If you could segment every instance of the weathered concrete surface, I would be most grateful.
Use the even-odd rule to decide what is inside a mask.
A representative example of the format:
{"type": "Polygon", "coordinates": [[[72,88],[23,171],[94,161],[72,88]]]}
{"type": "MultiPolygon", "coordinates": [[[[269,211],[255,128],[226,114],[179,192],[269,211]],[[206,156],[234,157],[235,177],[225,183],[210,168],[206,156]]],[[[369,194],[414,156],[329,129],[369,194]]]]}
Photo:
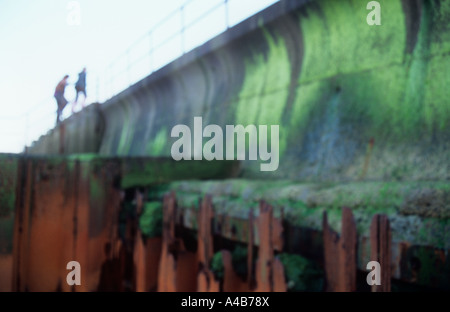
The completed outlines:
{"type": "Polygon", "coordinates": [[[58,126],[43,135],[27,149],[27,153],[33,155],[61,155],[97,153],[99,149],[103,135],[105,121],[102,116],[100,104],[95,103],[88,106],[80,112],[73,115],[64,121],[58,126]]]}
{"type": "MultiPolygon", "coordinates": [[[[282,1],[187,54],[101,105],[101,111],[105,121],[105,131],[98,150],[103,155],[127,155],[170,156],[170,148],[174,140],[170,136],[171,128],[177,124],[193,125],[193,116],[202,116],[205,124],[280,125],[280,168],[272,174],[261,174],[257,161],[245,163],[244,175],[251,177],[273,176],[304,180],[355,180],[361,178],[369,180],[449,180],[449,144],[450,108],[449,99],[450,45],[450,6],[448,1],[413,0],[381,0],[382,14],[382,26],[369,27],[366,22],[366,2],[359,0],[317,0],[313,1],[282,1]]],[[[44,138],[29,150],[35,153],[54,153],[55,137],[50,145],[44,138]]],[[[77,132],[68,141],[77,140],[77,132]]]]}

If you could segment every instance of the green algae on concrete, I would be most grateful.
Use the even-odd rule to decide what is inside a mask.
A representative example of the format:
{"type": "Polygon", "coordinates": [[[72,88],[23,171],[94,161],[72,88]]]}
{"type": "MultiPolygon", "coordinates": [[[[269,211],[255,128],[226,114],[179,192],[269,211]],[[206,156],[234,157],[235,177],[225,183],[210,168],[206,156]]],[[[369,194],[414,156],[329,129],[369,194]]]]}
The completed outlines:
{"type": "Polygon", "coordinates": [[[388,0],[380,1],[383,11],[383,24],[379,27],[371,27],[367,25],[365,17],[367,16],[366,4],[358,0],[347,0],[341,1],[326,0],[322,1],[316,1],[305,9],[305,14],[300,16],[299,20],[304,38],[305,53],[302,72],[299,78],[301,82],[305,82],[333,76],[338,74],[365,71],[369,69],[402,62],[405,49],[406,37],[406,32],[401,0],[388,0]]]}
{"type": "Polygon", "coordinates": [[[166,144],[167,144],[167,138],[169,137],[169,133],[165,127],[164,127],[159,130],[159,131],[155,136],[153,140],[149,141],[147,144],[147,150],[148,154],[155,156],[163,156],[163,152],[166,144]]]}
{"type": "MultiPolygon", "coordinates": [[[[168,142],[171,125],[191,122],[194,116],[203,116],[207,124],[280,125],[280,168],[274,173],[261,173],[257,162],[243,162],[243,176],[248,177],[277,178],[319,182],[358,180],[362,171],[368,143],[373,138],[375,142],[366,176],[366,180],[442,180],[450,178],[446,166],[449,152],[450,101],[450,79],[450,32],[448,24],[450,9],[447,1],[427,1],[381,0],[382,14],[382,26],[372,27],[366,24],[367,8],[361,0],[318,0],[307,2],[290,12],[279,12],[280,16],[268,22],[262,13],[219,36],[189,56],[184,56],[157,74],[98,107],[99,115],[104,116],[106,128],[99,151],[106,155],[124,155],[171,156],[168,142]]],[[[58,134],[52,133],[49,140],[42,140],[43,150],[52,151],[57,144],[58,134]]],[[[71,130],[68,140],[77,141],[80,134],[71,130]]],[[[268,12],[281,6],[274,5],[268,12]]]]}
{"type": "Polygon", "coordinates": [[[236,173],[239,165],[239,161],[180,161],[178,162],[170,158],[135,158],[122,161],[122,177],[121,184],[122,188],[127,188],[139,186],[146,186],[154,184],[165,183],[176,180],[185,179],[200,179],[223,178],[230,177],[236,173]]]}

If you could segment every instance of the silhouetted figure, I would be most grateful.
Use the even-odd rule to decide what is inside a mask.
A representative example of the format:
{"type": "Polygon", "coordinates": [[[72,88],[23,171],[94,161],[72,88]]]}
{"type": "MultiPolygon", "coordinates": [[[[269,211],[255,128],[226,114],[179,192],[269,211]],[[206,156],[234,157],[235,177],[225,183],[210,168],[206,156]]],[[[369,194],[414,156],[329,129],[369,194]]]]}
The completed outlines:
{"type": "Polygon", "coordinates": [[[72,113],[74,113],[75,107],[76,106],[78,101],[79,93],[81,93],[85,96],[84,97],[82,104],[82,108],[86,107],[85,106],[86,96],[86,68],[82,68],[84,69],[79,73],[79,77],[78,80],[75,85],[76,95],[75,101],[73,102],[72,109],[72,113]]]}
{"type": "Polygon", "coordinates": [[[63,109],[64,109],[68,102],[65,98],[64,96],[65,88],[67,85],[67,81],[69,77],[68,75],[65,75],[63,79],[56,85],[54,96],[57,102],[57,115],[56,124],[58,124],[62,121],[60,120],[62,113],[63,109]]]}

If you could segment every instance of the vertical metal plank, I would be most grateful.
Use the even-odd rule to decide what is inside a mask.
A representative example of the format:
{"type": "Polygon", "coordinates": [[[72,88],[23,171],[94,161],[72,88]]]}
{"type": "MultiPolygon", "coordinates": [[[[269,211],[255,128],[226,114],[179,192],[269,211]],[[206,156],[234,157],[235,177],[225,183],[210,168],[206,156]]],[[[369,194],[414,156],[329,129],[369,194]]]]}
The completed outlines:
{"type": "MultiPolygon", "coordinates": [[[[219,283],[215,280],[214,275],[210,269],[209,264],[213,256],[214,250],[213,243],[212,226],[213,214],[212,199],[210,195],[206,195],[201,202],[198,218],[198,250],[197,254],[200,271],[197,279],[198,287],[198,291],[206,292],[219,291],[219,283]]],[[[191,270],[195,270],[194,266],[191,270]]]]}
{"type": "Polygon", "coordinates": [[[326,278],[326,290],[333,292],[352,292],[356,291],[356,271],[357,267],[356,256],[357,239],[356,226],[351,209],[344,207],[342,210],[342,230],[341,237],[331,229],[328,223],[326,210],[324,210],[323,219],[324,258],[326,278]]]}
{"type": "Polygon", "coordinates": [[[273,252],[272,219],[273,218],[272,211],[272,207],[262,200],[260,203],[260,212],[257,223],[258,224],[259,242],[259,250],[256,268],[256,291],[261,292],[271,292],[273,289],[272,285],[273,277],[272,275],[273,271],[273,252]]]}
{"type": "Polygon", "coordinates": [[[160,263],[160,268],[158,276],[158,292],[172,292],[176,291],[176,265],[174,257],[169,251],[175,240],[175,227],[176,205],[175,194],[172,192],[165,195],[163,203],[163,226],[162,249],[160,263]]]}
{"type": "Polygon", "coordinates": [[[391,233],[389,219],[384,215],[378,215],[378,214],[373,217],[370,230],[371,257],[371,261],[377,261],[380,263],[381,275],[381,285],[372,285],[372,292],[390,292],[391,288],[391,233]]]}

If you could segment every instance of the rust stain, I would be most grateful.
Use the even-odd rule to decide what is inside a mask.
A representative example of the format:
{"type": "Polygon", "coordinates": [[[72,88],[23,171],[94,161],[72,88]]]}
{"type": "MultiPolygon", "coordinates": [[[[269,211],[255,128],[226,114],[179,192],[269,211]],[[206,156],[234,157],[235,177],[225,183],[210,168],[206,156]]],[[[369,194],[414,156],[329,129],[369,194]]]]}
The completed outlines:
{"type": "Polygon", "coordinates": [[[248,289],[253,291],[255,282],[254,281],[253,255],[254,241],[254,219],[253,208],[249,211],[248,228],[247,260],[247,264],[248,272],[247,281],[248,289]]]}
{"type": "Polygon", "coordinates": [[[18,175],[16,191],[16,200],[15,207],[16,215],[14,227],[13,250],[13,256],[14,260],[13,267],[13,291],[25,291],[26,289],[28,249],[29,243],[28,239],[29,235],[30,212],[32,183],[34,176],[33,164],[31,160],[24,159],[19,161],[18,170],[18,175]]]}
{"type": "Polygon", "coordinates": [[[287,284],[285,278],[284,272],[284,268],[280,260],[278,259],[274,259],[273,268],[273,291],[276,292],[287,292],[287,284]]]}
{"type": "Polygon", "coordinates": [[[29,291],[70,291],[69,285],[65,282],[68,271],[66,269],[66,264],[72,260],[73,242],[71,238],[73,235],[73,224],[72,220],[73,212],[73,204],[66,207],[68,190],[65,178],[67,174],[65,165],[50,165],[43,161],[40,161],[37,168],[36,177],[33,182],[34,193],[32,210],[29,243],[29,254],[27,260],[27,286],[29,291]]]}
{"type": "Polygon", "coordinates": [[[216,282],[214,275],[211,271],[206,271],[204,270],[200,272],[199,273],[197,277],[197,291],[200,292],[219,292],[220,290],[220,284],[217,280],[216,282]]]}
{"type": "Polygon", "coordinates": [[[65,153],[65,123],[60,123],[59,132],[59,154],[62,155],[65,153]]]}
{"type": "MultiPolygon", "coordinates": [[[[83,167],[78,160],[75,165],[76,181],[75,179],[76,189],[74,196],[75,200],[75,209],[73,217],[74,243],[74,256],[73,260],[79,261],[81,268],[87,268],[88,255],[89,231],[89,179],[82,179],[81,171],[83,167]]],[[[90,291],[87,281],[87,276],[82,270],[81,279],[81,285],[73,288],[74,291],[81,292],[90,291]]]]}
{"type": "Polygon", "coordinates": [[[372,285],[372,292],[390,292],[391,288],[391,231],[388,217],[384,215],[375,215],[372,220],[370,231],[371,259],[371,261],[377,261],[380,263],[381,271],[381,285],[372,285]]]}
{"type": "Polygon", "coordinates": [[[327,291],[336,292],[352,292],[356,291],[356,272],[357,268],[356,259],[356,249],[357,239],[356,226],[351,209],[344,207],[342,210],[342,230],[341,237],[335,232],[330,227],[327,220],[327,214],[324,210],[323,221],[324,259],[327,287],[327,291]]]}
{"type": "MultiPolygon", "coordinates": [[[[197,280],[198,286],[198,291],[203,292],[218,292],[220,287],[219,282],[215,280],[214,275],[210,269],[210,262],[213,256],[214,251],[212,229],[212,222],[214,214],[212,204],[212,199],[210,195],[206,195],[201,202],[198,218],[198,248],[197,253],[198,261],[198,265],[200,269],[197,280]]],[[[194,271],[195,266],[190,269],[194,271]]]]}
{"type": "Polygon", "coordinates": [[[170,252],[171,247],[174,243],[175,239],[175,228],[176,206],[175,194],[173,192],[164,196],[163,205],[163,214],[162,247],[160,263],[160,268],[158,276],[158,292],[172,292],[176,291],[176,265],[174,257],[170,252]]]}
{"type": "Polygon", "coordinates": [[[212,199],[210,195],[206,195],[201,203],[198,218],[198,259],[200,266],[206,270],[209,270],[209,262],[213,255],[213,251],[212,224],[213,214],[212,203],[212,199]]]}
{"type": "Polygon", "coordinates": [[[13,257],[12,253],[7,255],[0,255],[0,292],[11,292],[13,284],[12,285],[13,269],[12,271],[13,265],[13,257]]]}
{"type": "Polygon", "coordinates": [[[363,168],[362,172],[360,176],[360,180],[364,179],[365,178],[369,167],[370,159],[371,157],[374,144],[375,141],[374,138],[370,138],[367,149],[363,166],[363,168]]]}
{"type": "Polygon", "coordinates": [[[255,291],[260,292],[272,292],[272,277],[273,255],[272,225],[272,207],[262,200],[260,203],[260,213],[257,222],[259,237],[259,248],[258,259],[256,265],[256,287],[255,291]]]}
{"type": "Polygon", "coordinates": [[[248,282],[241,279],[235,272],[232,265],[232,257],[231,253],[227,250],[221,251],[224,268],[223,289],[224,292],[248,292],[250,291],[248,282]]]}
{"type": "Polygon", "coordinates": [[[134,257],[134,262],[135,272],[134,277],[135,283],[134,287],[136,292],[146,292],[146,264],[145,266],[146,258],[146,254],[144,244],[142,240],[142,236],[140,230],[138,229],[136,234],[135,241],[133,259],[134,257]]]}
{"type": "Polygon", "coordinates": [[[283,238],[283,231],[282,218],[273,218],[272,223],[272,231],[273,249],[282,252],[284,243],[283,238]]]}
{"type": "Polygon", "coordinates": [[[186,291],[195,291],[197,288],[196,273],[197,255],[186,251],[182,240],[176,238],[175,233],[176,215],[176,200],[174,192],[164,195],[163,210],[163,232],[161,258],[159,263],[158,282],[158,291],[163,292],[186,291]]]}
{"type": "Polygon", "coordinates": [[[145,271],[146,275],[146,290],[152,292],[157,290],[158,275],[159,268],[160,266],[159,261],[161,257],[162,240],[159,236],[158,238],[148,238],[146,241],[146,261],[145,265],[146,265],[145,271]]]}
{"type": "MultiPolygon", "coordinates": [[[[143,242],[142,235],[140,229],[138,225],[138,219],[136,219],[134,224],[136,233],[135,231],[133,254],[134,274],[134,290],[137,292],[143,292],[147,291],[146,286],[146,249],[143,242]]],[[[137,215],[140,216],[143,208],[144,201],[144,197],[142,193],[137,190],[135,191],[136,211],[137,215]]]]}

